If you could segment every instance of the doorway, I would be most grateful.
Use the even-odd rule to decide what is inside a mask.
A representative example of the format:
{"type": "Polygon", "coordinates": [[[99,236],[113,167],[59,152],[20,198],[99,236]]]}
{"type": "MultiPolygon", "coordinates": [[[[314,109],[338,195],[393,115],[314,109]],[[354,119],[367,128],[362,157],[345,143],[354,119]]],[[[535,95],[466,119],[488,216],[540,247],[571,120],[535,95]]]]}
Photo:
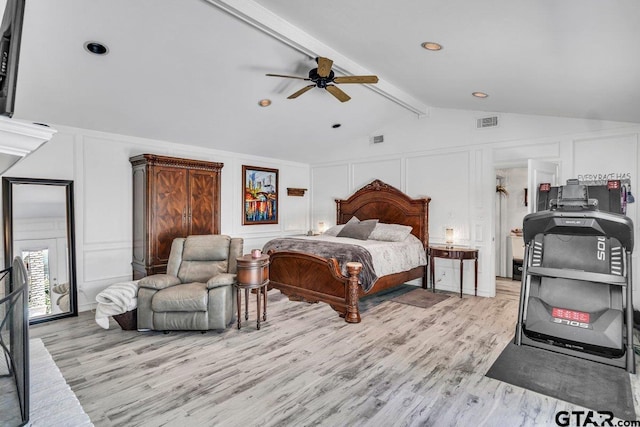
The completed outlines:
{"type": "MultiPolygon", "coordinates": [[[[529,159],[525,162],[521,162],[498,165],[494,164],[496,184],[494,213],[495,245],[495,276],[513,280],[514,256],[522,259],[524,255],[524,243],[521,237],[523,219],[526,214],[538,211],[537,189],[540,183],[550,183],[553,187],[558,185],[560,170],[560,162],[529,159]]],[[[517,275],[513,283],[519,284],[520,279],[517,275]]]]}
{"type": "Polygon", "coordinates": [[[29,294],[28,298],[29,318],[34,318],[61,313],[63,310],[58,303],[64,295],[56,292],[60,284],[66,281],[65,275],[60,276],[57,272],[65,270],[59,270],[58,239],[42,239],[40,240],[16,240],[14,244],[14,252],[22,258],[29,274],[29,294]]]}
{"type": "Polygon", "coordinates": [[[513,271],[513,263],[514,255],[519,255],[522,237],[522,220],[528,212],[528,203],[527,199],[528,193],[528,169],[525,165],[519,167],[495,168],[496,183],[495,202],[495,266],[496,276],[510,279],[514,278],[513,271]]]}

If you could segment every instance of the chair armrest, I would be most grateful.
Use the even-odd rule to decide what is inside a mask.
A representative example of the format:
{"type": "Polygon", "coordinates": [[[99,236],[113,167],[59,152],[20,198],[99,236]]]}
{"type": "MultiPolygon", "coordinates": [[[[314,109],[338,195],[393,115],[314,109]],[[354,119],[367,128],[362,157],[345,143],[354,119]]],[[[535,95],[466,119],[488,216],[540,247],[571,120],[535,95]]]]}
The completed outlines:
{"type": "Polygon", "coordinates": [[[138,284],[139,288],[140,287],[159,290],[167,288],[171,286],[177,285],[181,283],[180,279],[178,277],[166,274],[158,274],[141,278],[138,284]]]}
{"type": "Polygon", "coordinates": [[[217,288],[216,287],[232,285],[237,282],[236,274],[228,273],[222,273],[213,277],[207,281],[207,289],[217,288]]]}
{"type": "Polygon", "coordinates": [[[55,293],[63,295],[69,293],[69,283],[67,282],[52,287],[51,290],[55,293]]]}

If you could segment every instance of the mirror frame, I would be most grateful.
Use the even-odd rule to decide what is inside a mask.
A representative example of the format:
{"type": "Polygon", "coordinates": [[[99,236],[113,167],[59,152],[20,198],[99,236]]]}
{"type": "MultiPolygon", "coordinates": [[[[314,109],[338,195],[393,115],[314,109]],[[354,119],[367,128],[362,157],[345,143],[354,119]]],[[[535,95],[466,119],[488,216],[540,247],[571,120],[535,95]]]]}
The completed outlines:
{"type": "Polygon", "coordinates": [[[68,256],[68,276],[70,288],[69,292],[70,300],[70,311],[65,313],[61,313],[39,316],[29,320],[29,324],[35,324],[68,317],[78,316],[75,247],[74,195],[73,184],[73,180],[61,180],[28,178],[2,177],[3,217],[4,243],[4,254],[5,266],[10,266],[13,258],[13,184],[23,185],[27,184],[38,185],[60,186],[65,188],[66,199],[65,202],[67,215],[66,216],[66,221],[68,256]]]}

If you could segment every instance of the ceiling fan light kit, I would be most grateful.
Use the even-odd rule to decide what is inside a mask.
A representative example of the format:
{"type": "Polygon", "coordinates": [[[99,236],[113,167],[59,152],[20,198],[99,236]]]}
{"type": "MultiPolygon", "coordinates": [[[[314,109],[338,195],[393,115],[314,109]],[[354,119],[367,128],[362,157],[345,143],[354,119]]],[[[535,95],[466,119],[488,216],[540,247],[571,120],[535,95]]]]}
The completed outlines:
{"type": "Polygon", "coordinates": [[[316,60],[318,67],[310,70],[307,78],[303,77],[268,73],[267,76],[289,78],[299,79],[312,82],[312,83],[290,95],[287,99],[294,99],[315,87],[327,90],[332,95],[341,102],[345,102],[351,99],[346,93],[336,86],[336,84],[350,84],[354,83],[363,84],[373,84],[378,82],[378,77],[374,75],[364,76],[340,76],[336,77],[334,72],[331,69],[333,61],[327,58],[317,56],[316,60]]]}

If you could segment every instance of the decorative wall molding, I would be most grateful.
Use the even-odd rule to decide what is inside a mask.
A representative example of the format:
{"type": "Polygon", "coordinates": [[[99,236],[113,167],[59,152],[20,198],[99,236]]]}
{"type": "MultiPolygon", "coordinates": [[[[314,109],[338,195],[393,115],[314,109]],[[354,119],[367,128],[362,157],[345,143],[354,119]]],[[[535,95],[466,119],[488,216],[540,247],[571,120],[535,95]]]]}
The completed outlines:
{"type": "Polygon", "coordinates": [[[3,141],[0,145],[0,153],[8,154],[18,156],[25,156],[35,150],[43,143],[49,140],[57,131],[50,127],[12,119],[5,116],[0,116],[0,141],[3,141]]]}
{"type": "Polygon", "coordinates": [[[49,127],[11,119],[5,116],[0,116],[0,173],[3,173],[13,166],[15,163],[35,150],[52,137],[56,130],[49,127]]]}

